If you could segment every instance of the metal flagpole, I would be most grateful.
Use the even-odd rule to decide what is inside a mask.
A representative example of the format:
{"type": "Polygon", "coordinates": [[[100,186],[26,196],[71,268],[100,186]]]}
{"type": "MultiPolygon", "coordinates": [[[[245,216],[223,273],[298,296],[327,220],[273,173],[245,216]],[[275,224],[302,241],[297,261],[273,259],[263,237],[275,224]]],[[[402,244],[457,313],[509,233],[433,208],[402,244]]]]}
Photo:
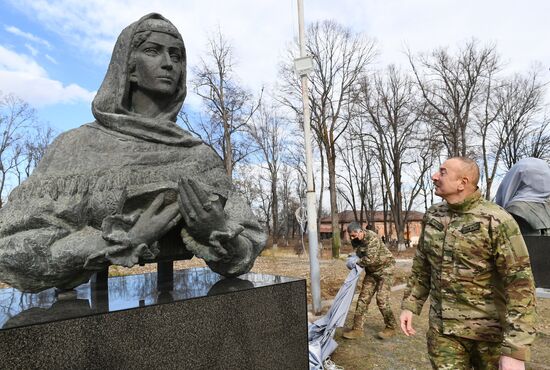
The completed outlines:
{"type": "Polygon", "coordinates": [[[318,248],[316,210],[316,201],[315,192],[313,184],[312,157],[310,118],[310,111],[308,91],[308,75],[311,70],[313,65],[312,58],[306,55],[304,23],[303,6],[303,0],[297,0],[298,4],[299,35],[300,53],[300,58],[295,60],[295,68],[301,79],[303,106],[304,131],[306,162],[307,180],[307,194],[306,199],[308,228],[308,237],[310,264],[311,291],[313,306],[313,313],[317,314],[321,312],[320,278],[320,271],[318,257],[318,248]]]}

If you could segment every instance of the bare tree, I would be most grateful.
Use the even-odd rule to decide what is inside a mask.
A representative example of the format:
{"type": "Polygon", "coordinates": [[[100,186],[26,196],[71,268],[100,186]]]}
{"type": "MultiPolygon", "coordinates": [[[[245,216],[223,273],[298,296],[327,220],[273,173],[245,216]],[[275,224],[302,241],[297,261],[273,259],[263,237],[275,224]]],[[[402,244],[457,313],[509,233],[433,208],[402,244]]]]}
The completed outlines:
{"type": "Polygon", "coordinates": [[[35,126],[35,128],[26,139],[24,145],[25,160],[24,171],[25,176],[29,177],[34,168],[36,167],[45,154],[47,148],[52,141],[55,135],[55,131],[51,126],[35,126]]]}
{"type": "Polygon", "coordinates": [[[236,170],[236,175],[233,183],[236,189],[246,200],[255,215],[266,228],[269,234],[271,234],[271,214],[272,200],[271,193],[265,189],[267,184],[266,177],[261,167],[249,165],[250,166],[239,166],[236,170]]]}
{"type": "MultiPolygon", "coordinates": [[[[292,167],[296,172],[298,179],[297,178],[298,183],[303,184],[307,184],[306,175],[306,169],[305,158],[303,154],[305,152],[303,140],[303,136],[298,135],[294,135],[294,141],[288,144],[292,146],[292,150],[288,150],[288,165],[292,167]]],[[[301,194],[300,198],[305,198],[305,189],[303,194],[301,194]]],[[[314,178],[315,181],[315,175],[314,178]]]]}
{"type": "Polygon", "coordinates": [[[277,114],[277,108],[273,106],[269,107],[261,105],[254,117],[249,127],[248,131],[258,149],[259,158],[268,175],[268,181],[271,193],[272,231],[273,247],[277,247],[279,232],[279,210],[278,187],[279,174],[283,161],[287,144],[287,140],[285,140],[285,122],[283,118],[277,114]]]}
{"type": "Polygon", "coordinates": [[[2,134],[0,141],[0,207],[3,207],[3,201],[9,180],[10,174],[19,169],[19,167],[24,160],[24,148],[28,130],[32,128],[35,122],[35,111],[24,101],[12,95],[0,95],[0,129],[2,134]]]}
{"type": "Polygon", "coordinates": [[[342,145],[339,145],[339,157],[341,160],[344,168],[338,175],[339,184],[338,189],[341,196],[351,208],[354,214],[354,219],[362,224],[365,221],[370,224],[374,224],[374,214],[380,199],[378,192],[375,190],[378,188],[375,167],[377,161],[371,139],[363,134],[372,129],[362,115],[358,113],[352,121],[342,145]]]}
{"type": "Polygon", "coordinates": [[[208,50],[202,58],[198,67],[192,69],[194,76],[192,83],[195,92],[201,97],[207,113],[207,118],[193,116],[183,111],[179,115],[187,129],[196,134],[221,155],[227,174],[232,177],[234,165],[250,155],[250,146],[246,144],[246,139],[240,136],[260,103],[254,101],[251,93],[240,85],[234,70],[233,48],[218,29],[216,33],[208,39],[208,50]]]}
{"type": "Polygon", "coordinates": [[[289,165],[283,164],[281,171],[281,183],[279,188],[282,210],[281,215],[282,213],[281,221],[283,234],[287,245],[290,238],[294,238],[299,228],[295,216],[295,212],[301,206],[300,193],[293,193],[293,189],[297,189],[292,185],[296,185],[296,174],[289,165]]]}
{"type": "MultiPolygon", "coordinates": [[[[337,143],[350,121],[349,106],[353,100],[354,86],[376,55],[375,42],[333,21],[324,21],[314,23],[308,27],[306,38],[306,45],[307,53],[312,56],[314,65],[313,72],[309,75],[311,119],[311,125],[317,139],[321,144],[327,163],[333,235],[332,242],[332,257],[339,257],[340,239],[337,200],[336,175],[337,143]]],[[[297,77],[292,75],[290,65],[282,67],[282,75],[285,83],[282,89],[283,95],[281,99],[284,104],[292,107],[297,112],[301,111],[300,107],[300,98],[299,81],[297,77]]],[[[296,54],[291,52],[292,60],[296,54]]]]}
{"type": "Polygon", "coordinates": [[[436,133],[434,133],[435,129],[429,125],[424,125],[424,130],[422,131],[423,139],[420,141],[424,143],[423,150],[420,151],[419,156],[419,160],[422,164],[421,168],[427,168],[427,170],[423,172],[423,175],[417,174],[415,177],[420,179],[420,193],[422,196],[422,203],[424,211],[426,212],[434,202],[434,185],[432,179],[432,172],[430,171],[435,165],[439,165],[438,160],[441,160],[441,153],[444,149],[440,141],[435,139],[436,133]]]}
{"type": "MultiPolygon", "coordinates": [[[[294,168],[299,176],[298,186],[304,186],[304,193],[300,195],[300,199],[305,199],[305,189],[307,186],[305,156],[305,149],[303,133],[303,116],[296,113],[297,106],[292,106],[294,111],[297,116],[298,127],[302,135],[298,135],[294,136],[294,141],[292,145],[294,149],[287,151],[288,157],[288,164],[294,168]]],[[[322,149],[322,145],[317,136],[315,136],[315,142],[320,150],[317,152],[314,146],[314,156],[316,156],[320,159],[319,172],[314,169],[313,180],[313,187],[319,193],[317,213],[317,221],[318,239],[321,246],[322,244],[320,236],[320,222],[323,210],[322,204],[323,204],[324,189],[325,173],[324,158],[322,149]]],[[[279,100],[283,104],[289,104],[289,101],[284,98],[279,100]]]]}
{"type": "Polygon", "coordinates": [[[344,166],[344,171],[337,173],[338,184],[337,186],[338,194],[353,211],[355,220],[363,222],[364,213],[363,204],[361,201],[360,193],[364,191],[365,179],[365,173],[360,151],[359,156],[355,157],[355,146],[352,138],[346,135],[346,140],[343,140],[343,145],[338,145],[338,152],[344,166]]]}
{"type": "Polygon", "coordinates": [[[506,169],[508,169],[520,159],[527,156],[538,155],[529,148],[536,148],[544,142],[544,135],[545,127],[544,118],[539,118],[543,108],[545,90],[545,86],[540,80],[538,71],[532,71],[526,76],[516,75],[504,84],[503,93],[498,97],[501,99],[503,107],[500,117],[500,121],[504,138],[503,147],[503,158],[506,169]]]}
{"type": "Polygon", "coordinates": [[[354,100],[355,86],[361,77],[366,73],[366,69],[373,60],[376,54],[374,41],[367,39],[362,35],[355,33],[350,29],[331,21],[313,23],[308,29],[307,42],[307,50],[312,55],[314,62],[314,71],[310,76],[311,89],[310,93],[311,97],[312,127],[323,145],[327,162],[332,226],[332,257],[338,258],[340,250],[340,233],[337,202],[336,175],[337,145],[338,141],[349,125],[351,108],[354,100]]]}
{"type": "Polygon", "coordinates": [[[483,108],[476,116],[476,121],[478,125],[478,132],[481,138],[482,164],[483,169],[482,173],[485,180],[485,199],[491,199],[491,190],[501,158],[504,156],[505,164],[509,167],[526,154],[525,146],[528,141],[528,137],[536,130],[536,119],[541,111],[544,93],[544,84],[540,81],[538,71],[531,71],[528,75],[524,76],[517,74],[511,78],[501,81],[495,81],[490,75],[486,89],[483,108]]]}
{"type": "Polygon", "coordinates": [[[480,169],[481,181],[485,181],[485,191],[486,199],[490,199],[490,190],[495,177],[499,161],[504,145],[502,141],[502,125],[499,125],[499,119],[503,106],[503,100],[498,98],[504,87],[502,83],[495,77],[497,70],[488,72],[487,80],[483,90],[481,103],[477,112],[473,113],[475,124],[474,132],[479,136],[481,142],[480,144],[482,164],[480,169]]]}
{"type": "Polygon", "coordinates": [[[419,163],[424,164],[425,160],[419,162],[415,153],[420,151],[419,157],[426,159],[429,155],[423,148],[429,147],[423,139],[421,143],[414,139],[421,130],[425,104],[416,98],[417,92],[411,79],[400,71],[394,66],[389,66],[384,74],[377,74],[370,78],[366,78],[361,81],[361,96],[360,101],[364,108],[365,113],[372,124],[373,132],[368,134],[376,144],[381,174],[387,195],[397,235],[399,248],[404,249],[404,234],[408,212],[412,208],[414,200],[420,191],[421,180],[426,170],[426,165],[421,166],[419,175],[415,178],[405,178],[405,169],[419,163]],[[404,181],[414,184],[409,189],[407,202],[405,204],[404,181]]]}
{"type": "Polygon", "coordinates": [[[257,193],[258,197],[258,203],[259,205],[258,210],[261,215],[261,219],[265,220],[265,225],[267,229],[268,235],[273,235],[272,226],[272,219],[271,221],[272,214],[273,200],[272,195],[270,191],[266,191],[266,184],[268,184],[268,180],[265,174],[256,174],[255,179],[257,188],[261,190],[257,193]]]}
{"type": "Polygon", "coordinates": [[[237,192],[244,198],[248,205],[256,215],[258,207],[259,193],[263,191],[258,185],[256,181],[257,174],[253,174],[248,168],[242,167],[239,169],[242,171],[236,170],[237,174],[233,180],[233,184],[237,192]]]}
{"type": "Polygon", "coordinates": [[[550,162],[550,120],[545,117],[540,125],[532,131],[532,133],[525,143],[525,156],[539,158],[550,162]]]}
{"type": "Polygon", "coordinates": [[[468,142],[473,112],[482,98],[483,89],[487,76],[499,68],[499,59],[494,45],[480,47],[475,39],[462,46],[454,56],[445,48],[439,48],[428,54],[421,54],[415,57],[408,51],[409,61],[422,95],[428,106],[426,112],[427,118],[439,133],[439,139],[447,150],[448,156],[465,156],[469,154],[470,147],[473,143],[468,142]]]}

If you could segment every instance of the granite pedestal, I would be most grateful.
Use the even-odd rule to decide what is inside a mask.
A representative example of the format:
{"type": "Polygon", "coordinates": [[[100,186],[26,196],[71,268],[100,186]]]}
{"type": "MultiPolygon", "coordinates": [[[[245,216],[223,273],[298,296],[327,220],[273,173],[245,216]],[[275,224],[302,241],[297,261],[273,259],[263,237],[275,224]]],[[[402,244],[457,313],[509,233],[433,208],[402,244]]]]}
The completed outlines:
{"type": "Polygon", "coordinates": [[[541,288],[550,288],[550,236],[523,236],[528,249],[531,265],[536,287],[541,288]]]}
{"type": "Polygon", "coordinates": [[[69,369],[308,369],[308,353],[306,293],[305,281],[271,275],[247,274],[237,279],[225,279],[205,268],[174,271],[173,289],[156,283],[156,274],[149,274],[109,278],[108,289],[91,291],[89,285],[80,286],[73,298],[56,297],[54,289],[35,294],[23,294],[14,289],[1,289],[0,294],[0,355],[2,368],[69,369]]]}

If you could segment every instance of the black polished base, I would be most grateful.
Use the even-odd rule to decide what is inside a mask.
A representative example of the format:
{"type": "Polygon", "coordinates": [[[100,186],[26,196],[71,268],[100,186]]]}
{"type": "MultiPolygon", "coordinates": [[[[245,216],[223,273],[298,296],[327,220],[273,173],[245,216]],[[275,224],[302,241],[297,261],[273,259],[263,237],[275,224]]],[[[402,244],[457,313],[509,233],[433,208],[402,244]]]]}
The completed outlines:
{"type": "Polygon", "coordinates": [[[550,236],[523,236],[527,246],[530,258],[531,266],[534,277],[536,287],[543,288],[550,288],[550,236]]]}
{"type": "Polygon", "coordinates": [[[34,294],[22,294],[14,289],[0,289],[0,356],[2,368],[70,369],[308,369],[306,293],[305,281],[269,275],[247,274],[237,279],[224,279],[207,269],[192,269],[174,272],[173,291],[157,286],[156,273],[113,278],[108,279],[108,291],[95,291],[90,295],[90,285],[78,287],[76,299],[57,299],[53,290],[34,294]]]}

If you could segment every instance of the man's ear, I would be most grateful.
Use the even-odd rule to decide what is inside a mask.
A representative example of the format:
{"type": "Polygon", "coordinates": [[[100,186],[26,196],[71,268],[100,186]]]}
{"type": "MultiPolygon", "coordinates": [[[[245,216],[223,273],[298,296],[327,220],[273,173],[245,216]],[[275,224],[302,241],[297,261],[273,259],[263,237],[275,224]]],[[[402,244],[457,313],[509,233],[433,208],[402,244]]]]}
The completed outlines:
{"type": "Polygon", "coordinates": [[[467,187],[470,182],[468,177],[462,177],[458,187],[459,190],[463,190],[467,187]]]}

